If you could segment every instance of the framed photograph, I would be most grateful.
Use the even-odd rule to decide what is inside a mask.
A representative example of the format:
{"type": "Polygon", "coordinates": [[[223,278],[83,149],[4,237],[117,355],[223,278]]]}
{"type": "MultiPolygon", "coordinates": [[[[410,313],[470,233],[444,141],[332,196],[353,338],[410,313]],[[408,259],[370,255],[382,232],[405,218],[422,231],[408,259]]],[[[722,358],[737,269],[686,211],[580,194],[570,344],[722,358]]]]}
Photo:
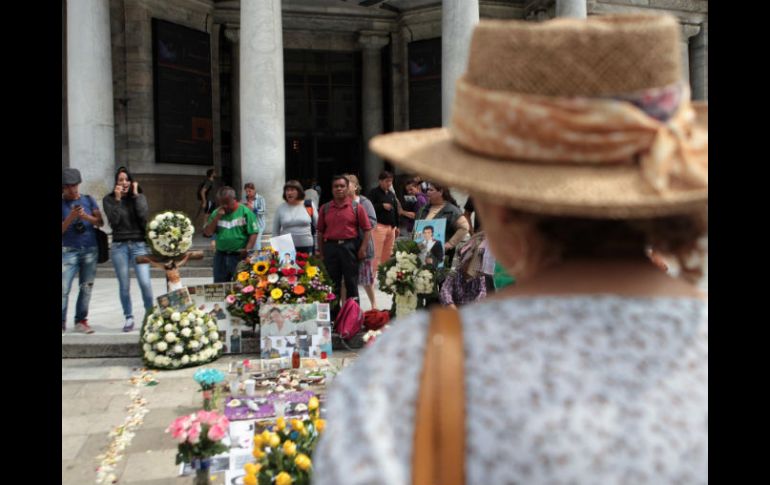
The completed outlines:
{"type": "MultiPolygon", "coordinates": [[[[321,345],[327,353],[327,357],[331,355],[331,326],[319,317],[319,304],[297,304],[295,305],[263,305],[260,309],[261,329],[261,352],[260,357],[264,359],[273,359],[281,357],[290,357],[296,348],[299,352],[301,357],[320,357],[321,345]]],[[[325,309],[328,313],[328,304],[325,309]]]]}
{"type": "Polygon", "coordinates": [[[415,222],[413,238],[420,248],[420,260],[425,264],[437,268],[443,268],[444,264],[444,249],[446,229],[446,219],[438,219],[428,220],[422,219],[415,222]]]}
{"type": "Polygon", "coordinates": [[[271,238],[270,241],[271,246],[278,252],[279,258],[279,264],[281,268],[290,267],[300,268],[296,263],[296,251],[291,234],[286,234],[281,236],[271,238]]]}

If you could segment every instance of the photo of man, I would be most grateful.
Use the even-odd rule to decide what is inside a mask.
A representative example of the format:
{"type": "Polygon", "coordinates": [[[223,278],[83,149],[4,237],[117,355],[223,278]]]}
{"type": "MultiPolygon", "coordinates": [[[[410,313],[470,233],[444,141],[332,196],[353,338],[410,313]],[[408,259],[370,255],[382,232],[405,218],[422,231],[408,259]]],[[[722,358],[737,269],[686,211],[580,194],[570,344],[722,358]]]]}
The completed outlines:
{"type": "Polygon", "coordinates": [[[420,243],[420,257],[423,262],[424,263],[436,269],[441,262],[442,264],[444,255],[442,243],[433,238],[433,232],[434,230],[432,226],[425,226],[422,231],[422,243],[420,243]]]}
{"type": "Polygon", "coordinates": [[[231,346],[230,344],[232,354],[233,353],[241,353],[241,341],[240,330],[236,328],[237,329],[233,329],[230,339],[231,346]]]}
{"type": "Polygon", "coordinates": [[[280,358],[280,354],[278,350],[273,347],[271,339],[268,337],[264,337],[262,340],[261,359],[269,359],[280,358]]]}

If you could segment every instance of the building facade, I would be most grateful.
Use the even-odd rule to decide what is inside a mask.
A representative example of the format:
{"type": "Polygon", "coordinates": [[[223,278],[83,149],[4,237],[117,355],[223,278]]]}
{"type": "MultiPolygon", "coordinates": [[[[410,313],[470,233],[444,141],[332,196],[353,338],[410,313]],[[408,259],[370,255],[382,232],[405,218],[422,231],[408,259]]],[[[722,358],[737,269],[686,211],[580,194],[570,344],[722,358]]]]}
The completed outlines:
{"type": "Polygon", "coordinates": [[[582,10],[588,15],[628,12],[665,12],[677,16],[682,26],[682,59],[694,98],[708,100],[708,1],[700,0],[240,0],[62,0],[62,167],[78,167],[84,175],[83,191],[99,198],[112,190],[114,170],[121,165],[129,168],[144,188],[151,210],[174,209],[196,214],[195,190],[208,168],[216,168],[223,182],[240,190],[244,182],[253,182],[271,209],[281,202],[281,188],[285,179],[318,180],[328,198],[331,174],[354,172],[370,187],[385,164],[366,149],[368,139],[379,133],[439,126],[449,118],[454,80],[464,70],[470,31],[478,18],[542,20],[582,10]]]}

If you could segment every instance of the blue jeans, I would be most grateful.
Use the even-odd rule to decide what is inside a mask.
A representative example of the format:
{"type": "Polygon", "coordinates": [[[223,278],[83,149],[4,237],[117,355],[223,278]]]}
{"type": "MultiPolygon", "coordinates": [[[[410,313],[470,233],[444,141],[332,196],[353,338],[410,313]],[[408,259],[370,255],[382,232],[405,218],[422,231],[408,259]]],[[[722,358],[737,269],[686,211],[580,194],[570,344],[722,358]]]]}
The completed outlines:
{"type": "Polygon", "coordinates": [[[125,318],[133,317],[132,306],[130,295],[130,267],[134,268],[142,295],[145,311],[149,312],[154,305],[149,264],[136,264],[135,260],[136,256],[149,254],[144,241],[127,241],[113,242],[111,246],[110,255],[119,283],[119,295],[125,318]]]}
{"type": "Polygon", "coordinates": [[[75,322],[86,320],[96,271],[98,251],[97,247],[76,248],[72,247],[62,247],[62,323],[66,322],[66,316],[70,289],[75,276],[79,274],[79,292],[76,305],[75,322]]]}
{"type": "Polygon", "coordinates": [[[214,277],[214,283],[226,282],[230,282],[234,280],[236,275],[236,268],[238,264],[242,259],[239,254],[232,254],[216,251],[214,258],[214,265],[213,269],[214,277]]]}

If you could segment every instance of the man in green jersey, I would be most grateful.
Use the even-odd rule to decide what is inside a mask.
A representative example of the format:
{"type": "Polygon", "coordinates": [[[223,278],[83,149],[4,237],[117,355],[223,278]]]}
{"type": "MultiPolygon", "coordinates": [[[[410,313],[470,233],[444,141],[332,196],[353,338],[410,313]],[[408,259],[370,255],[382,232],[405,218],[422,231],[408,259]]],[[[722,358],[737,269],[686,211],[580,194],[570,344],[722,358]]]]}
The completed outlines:
{"type": "Polygon", "coordinates": [[[217,191],[218,208],[212,212],[204,229],[204,235],[209,237],[216,234],[216,251],[214,261],[214,283],[234,281],[237,265],[253,247],[257,238],[257,222],[253,211],[244,205],[238,203],[234,189],[225,185],[217,191]]]}

